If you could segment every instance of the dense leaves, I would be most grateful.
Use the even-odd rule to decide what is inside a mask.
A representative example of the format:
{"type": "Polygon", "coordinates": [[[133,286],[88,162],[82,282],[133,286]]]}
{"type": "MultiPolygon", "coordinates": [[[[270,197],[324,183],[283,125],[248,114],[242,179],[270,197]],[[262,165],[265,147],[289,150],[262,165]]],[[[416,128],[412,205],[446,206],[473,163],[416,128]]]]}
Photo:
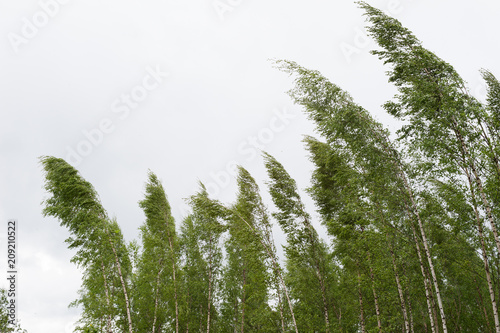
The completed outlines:
{"type": "Polygon", "coordinates": [[[398,21],[361,1],[369,24],[368,31],[381,48],[374,52],[389,68],[388,77],[398,90],[398,95],[384,105],[387,112],[404,122],[394,141],[390,139],[390,133],[347,93],[318,72],[304,68],[292,61],[275,61],[276,67],[292,76],[295,83],[289,94],[314,123],[320,138],[306,137],[304,141],[313,167],[310,187],[304,191],[314,200],[316,212],[308,211],[296,182],[277,159],[263,152],[268,177],[267,184],[274,211],[268,212],[255,179],[242,167],[238,167],[238,191],[234,203],[226,204],[211,198],[204,186],[187,200],[191,210],[177,228],[162,184],[155,174],[149,172],[144,199],[139,203],[146,217],[141,229],[141,244],[125,243],[117,221],[109,218],[94,188],[76,170],[61,159],[44,156],[42,163],[46,173],[46,191],[52,195],[44,202],[44,215],[56,217],[72,233],[67,245],[77,252],[72,260],[83,269],[82,289],[74,305],[82,307],[81,332],[406,332],[500,332],[497,302],[500,297],[500,239],[497,231],[500,212],[500,83],[490,71],[481,70],[489,91],[484,104],[469,94],[466,84],[453,67],[425,48],[417,38],[398,21]],[[273,222],[284,233],[283,258],[279,257],[273,235],[273,222]]]}

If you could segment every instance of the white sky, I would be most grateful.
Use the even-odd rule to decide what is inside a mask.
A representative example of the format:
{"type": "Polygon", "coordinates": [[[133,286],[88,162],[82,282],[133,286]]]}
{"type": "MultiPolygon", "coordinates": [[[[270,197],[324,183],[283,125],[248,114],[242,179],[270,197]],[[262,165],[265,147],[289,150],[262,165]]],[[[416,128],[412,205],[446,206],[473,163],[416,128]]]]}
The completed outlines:
{"type": "MultiPolygon", "coordinates": [[[[83,176],[95,186],[109,215],[116,216],[128,241],[135,239],[144,217],[137,203],[141,198],[148,168],[162,179],[178,224],[186,213],[183,199],[196,192],[198,179],[202,181],[224,202],[234,201],[235,183],[225,169],[234,161],[248,169],[265,190],[265,170],[253,144],[261,146],[283,163],[302,189],[308,187],[311,167],[301,141],[303,134],[313,134],[312,125],[284,92],[293,87],[290,77],[272,68],[269,58],[293,60],[304,66],[318,70],[349,92],[378,119],[391,128],[398,126],[379,107],[395,93],[384,75],[385,67],[368,51],[375,46],[360,34],[365,24],[362,11],[351,1],[176,0],[118,1],[34,0],[0,1],[0,257],[0,276],[6,272],[6,220],[13,217],[19,220],[19,316],[23,326],[31,333],[71,332],[80,311],[66,308],[76,297],[80,282],[80,273],[69,261],[72,255],[63,241],[70,235],[56,220],[42,217],[43,174],[37,157],[46,155],[68,158],[69,149],[85,153],[77,167],[83,176]],[[347,57],[340,47],[350,45],[356,52],[347,57]],[[131,94],[139,101],[128,104],[122,98],[131,94]],[[155,82],[150,73],[160,71],[155,82]],[[93,143],[84,135],[93,132],[93,143]],[[214,5],[227,10],[218,13],[214,5]],[[42,6],[53,15],[44,14],[42,6]]],[[[369,3],[396,16],[424,42],[425,46],[453,65],[470,84],[471,91],[479,97],[485,96],[478,70],[485,67],[500,77],[498,34],[500,30],[500,4],[496,1],[373,0],[369,3]]],[[[6,287],[7,279],[0,279],[0,286],[6,287]]]]}

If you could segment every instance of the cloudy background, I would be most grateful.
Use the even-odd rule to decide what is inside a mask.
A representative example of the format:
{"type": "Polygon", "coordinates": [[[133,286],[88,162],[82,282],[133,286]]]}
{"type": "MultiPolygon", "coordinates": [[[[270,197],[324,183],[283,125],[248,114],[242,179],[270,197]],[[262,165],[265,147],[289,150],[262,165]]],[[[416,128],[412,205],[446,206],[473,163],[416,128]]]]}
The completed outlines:
{"type": "MultiPolygon", "coordinates": [[[[72,255],[63,242],[70,235],[54,219],[42,217],[40,203],[46,196],[43,188],[43,175],[38,159],[42,154],[66,158],[94,185],[110,215],[116,216],[128,241],[138,238],[138,228],[145,219],[136,202],[142,199],[148,168],[159,175],[168,194],[177,223],[187,214],[184,199],[196,191],[198,181],[204,182],[215,196],[225,202],[233,202],[235,195],[235,181],[230,174],[232,165],[240,164],[249,170],[264,190],[266,177],[258,149],[266,150],[283,163],[302,189],[308,186],[311,167],[301,141],[304,134],[314,134],[312,125],[284,93],[293,86],[290,78],[272,67],[271,58],[293,60],[304,66],[318,70],[349,92],[391,130],[398,127],[379,107],[396,92],[387,82],[382,63],[368,52],[375,45],[364,36],[362,11],[351,1],[175,0],[118,1],[34,0],[0,1],[0,257],[0,276],[6,272],[6,222],[13,217],[19,221],[19,316],[23,326],[31,333],[71,332],[80,310],[66,308],[76,297],[81,274],[69,261],[72,255]]],[[[398,18],[423,41],[425,46],[453,65],[469,83],[472,93],[481,99],[485,93],[478,70],[485,67],[500,77],[499,54],[500,4],[496,1],[373,0],[368,2],[398,18]]],[[[0,288],[7,285],[7,279],[0,279],[0,288]]]]}

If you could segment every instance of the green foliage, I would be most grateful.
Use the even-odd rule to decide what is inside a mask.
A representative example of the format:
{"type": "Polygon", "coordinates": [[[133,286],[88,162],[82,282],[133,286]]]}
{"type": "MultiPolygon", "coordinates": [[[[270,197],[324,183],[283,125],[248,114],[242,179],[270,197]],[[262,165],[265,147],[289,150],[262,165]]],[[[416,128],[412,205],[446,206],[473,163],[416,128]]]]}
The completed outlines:
{"type": "Polygon", "coordinates": [[[27,333],[27,331],[21,328],[20,323],[15,327],[9,326],[9,312],[8,305],[9,305],[7,297],[7,290],[0,287],[0,332],[5,333],[27,333]]]}
{"type": "Polygon", "coordinates": [[[306,136],[304,141],[313,165],[311,184],[307,191],[315,203],[320,222],[326,228],[328,237],[321,237],[314,227],[316,216],[306,210],[295,181],[274,157],[264,152],[264,162],[269,178],[268,189],[276,209],[270,218],[256,182],[246,169],[238,167],[238,192],[235,204],[227,205],[209,197],[205,186],[187,200],[191,211],[177,230],[163,186],[155,174],[149,172],[144,199],[139,204],[147,217],[141,228],[141,243],[125,244],[117,221],[109,218],[94,188],[72,167],[61,159],[44,156],[41,160],[46,176],[45,190],[52,195],[44,203],[44,215],[56,217],[71,232],[67,247],[77,251],[72,261],[84,270],[79,298],[72,304],[83,308],[80,332],[125,332],[133,327],[136,332],[289,332],[439,332],[443,331],[484,332],[500,331],[497,306],[500,280],[500,242],[497,230],[500,212],[500,83],[490,71],[482,70],[488,89],[487,101],[483,104],[470,95],[463,80],[453,67],[425,48],[419,40],[398,21],[364,2],[358,2],[369,22],[368,31],[381,48],[372,52],[389,66],[388,78],[398,88],[398,95],[384,105],[387,112],[404,122],[395,142],[390,141],[389,132],[348,94],[317,71],[306,69],[291,61],[275,61],[276,67],[293,76],[295,85],[289,94],[315,124],[321,140],[306,136]],[[284,258],[278,258],[272,234],[274,219],[285,234],[284,258]]]}
{"type": "Polygon", "coordinates": [[[237,180],[238,184],[238,193],[236,202],[231,208],[227,221],[229,236],[225,243],[227,263],[224,268],[222,313],[226,320],[224,328],[234,330],[267,332],[274,331],[279,325],[275,320],[272,310],[269,305],[270,259],[267,254],[269,250],[265,246],[265,232],[269,227],[269,221],[259,193],[258,187],[251,175],[244,169],[240,167],[237,180]]]}
{"type": "MultiPolygon", "coordinates": [[[[295,182],[277,160],[266,152],[264,156],[266,168],[270,179],[269,184],[269,191],[275,204],[280,211],[273,214],[287,236],[285,248],[287,274],[285,279],[291,291],[291,295],[296,305],[295,310],[298,318],[297,323],[299,331],[319,331],[330,330],[334,316],[334,305],[336,301],[330,291],[335,288],[335,272],[329,260],[329,252],[327,246],[319,237],[310,220],[310,216],[306,211],[301,199],[295,182]]],[[[340,323],[336,323],[335,327],[340,327],[340,323]]]]}
{"type": "Polygon", "coordinates": [[[220,241],[222,234],[227,228],[223,223],[223,219],[227,214],[227,210],[218,202],[209,198],[208,193],[204,185],[200,183],[200,191],[188,199],[192,210],[191,214],[185,218],[181,227],[181,242],[183,273],[183,295],[184,299],[183,308],[183,327],[200,331],[207,331],[208,326],[216,331],[221,327],[218,309],[221,296],[221,290],[222,250],[220,246],[220,241]]]}
{"type": "Polygon", "coordinates": [[[145,197],[139,204],[146,216],[146,222],[141,226],[142,246],[142,253],[137,266],[137,272],[134,281],[134,301],[136,312],[136,331],[146,331],[155,325],[155,329],[165,325],[175,327],[176,314],[175,309],[176,290],[178,283],[174,278],[174,272],[178,263],[179,249],[174,220],[171,214],[171,210],[163,187],[157,176],[149,171],[145,197]]]}
{"type": "Polygon", "coordinates": [[[68,248],[78,250],[71,260],[85,270],[79,299],[72,303],[73,306],[81,306],[84,311],[80,322],[94,325],[101,329],[107,326],[114,325],[123,329],[129,325],[127,310],[129,306],[126,293],[128,278],[131,271],[131,264],[128,252],[120,229],[116,221],[108,218],[107,213],[101,204],[97,193],[91,184],[81,177],[77,171],[62,159],[51,157],[44,157],[40,160],[46,173],[45,182],[45,188],[52,196],[44,201],[44,215],[58,218],[61,225],[67,227],[72,236],[67,239],[68,248]],[[108,318],[107,322],[102,318],[108,318]]]}

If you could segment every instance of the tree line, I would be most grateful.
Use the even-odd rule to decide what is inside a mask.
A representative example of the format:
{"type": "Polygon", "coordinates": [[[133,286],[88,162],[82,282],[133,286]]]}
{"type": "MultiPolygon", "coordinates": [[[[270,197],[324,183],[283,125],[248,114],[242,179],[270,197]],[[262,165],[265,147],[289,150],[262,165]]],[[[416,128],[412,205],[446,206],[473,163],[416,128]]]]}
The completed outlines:
{"type": "Polygon", "coordinates": [[[305,136],[304,143],[314,168],[307,194],[312,197],[329,238],[319,236],[294,180],[279,161],[265,152],[263,157],[268,176],[267,187],[276,209],[271,214],[263,202],[256,181],[244,167],[238,167],[236,202],[229,205],[210,197],[204,185],[188,199],[191,213],[180,222],[174,220],[165,190],[157,175],[150,171],[145,187],[145,197],[139,204],[147,218],[140,228],[141,242],[125,242],[119,225],[105,210],[94,187],[64,160],[53,157],[41,157],[45,175],[45,188],[50,195],[44,202],[43,215],[56,217],[72,234],[65,242],[77,252],[71,260],[85,272],[78,298],[72,305],[82,308],[79,330],[83,332],[286,332],[500,332],[497,302],[500,296],[500,241],[498,233],[500,193],[500,83],[490,71],[481,70],[488,89],[487,102],[481,102],[471,95],[464,81],[452,66],[422,46],[421,42],[397,20],[363,2],[358,2],[367,17],[369,34],[380,46],[373,53],[388,66],[387,76],[399,93],[384,105],[385,111],[404,123],[394,137],[346,92],[316,71],[304,68],[292,61],[279,60],[274,63],[277,68],[293,77],[294,86],[288,93],[315,124],[319,138],[305,136]],[[272,222],[277,222],[286,237],[283,260],[279,259],[272,231],[272,222]]]}

